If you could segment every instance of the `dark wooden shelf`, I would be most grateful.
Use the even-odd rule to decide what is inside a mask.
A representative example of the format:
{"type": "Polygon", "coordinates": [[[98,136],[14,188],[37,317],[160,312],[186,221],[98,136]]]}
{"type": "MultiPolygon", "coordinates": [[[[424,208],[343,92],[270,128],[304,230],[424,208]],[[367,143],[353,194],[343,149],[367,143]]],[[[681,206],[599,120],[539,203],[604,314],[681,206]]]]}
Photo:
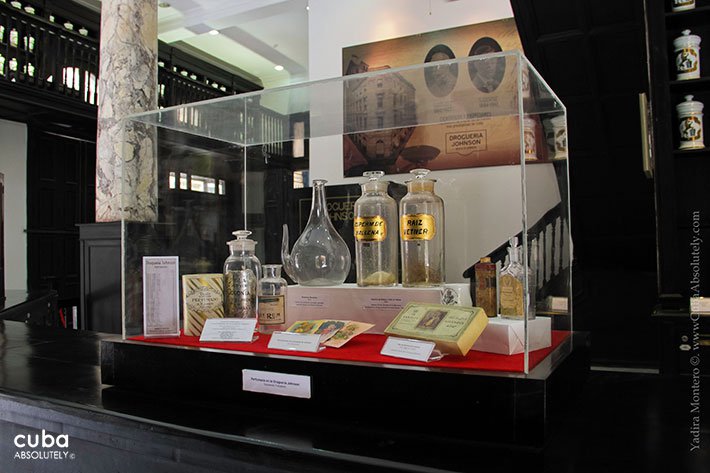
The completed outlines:
{"type": "Polygon", "coordinates": [[[669,82],[670,87],[676,91],[686,90],[690,89],[695,90],[700,89],[705,90],[710,89],[710,77],[702,77],[698,79],[682,80],[674,80],[669,82]]]}
{"type": "Polygon", "coordinates": [[[684,18],[697,15],[710,14],[710,6],[703,6],[701,7],[697,7],[693,9],[676,12],[671,11],[665,13],[666,18],[684,18]]]}
{"type": "Polygon", "coordinates": [[[689,29],[694,30],[698,28],[705,29],[710,22],[710,6],[705,6],[681,12],[672,12],[666,13],[665,19],[668,30],[677,30],[678,32],[683,29],[689,29]]]}
{"type": "Polygon", "coordinates": [[[681,150],[677,149],[673,151],[673,155],[677,157],[710,157],[710,149],[707,147],[700,149],[695,149],[681,150]]]}

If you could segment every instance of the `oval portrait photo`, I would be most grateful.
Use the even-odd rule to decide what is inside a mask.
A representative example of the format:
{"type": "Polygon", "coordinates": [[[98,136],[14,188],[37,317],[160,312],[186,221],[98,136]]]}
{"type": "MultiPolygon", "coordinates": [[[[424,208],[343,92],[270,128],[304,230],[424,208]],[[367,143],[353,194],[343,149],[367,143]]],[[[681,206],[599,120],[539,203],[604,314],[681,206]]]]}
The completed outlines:
{"type": "MultiPolygon", "coordinates": [[[[495,91],[503,80],[506,66],[506,59],[501,57],[481,60],[469,62],[468,67],[470,79],[476,88],[481,92],[488,93],[495,91]]],[[[475,56],[503,51],[498,42],[489,37],[483,37],[476,41],[471,48],[469,52],[469,56],[475,56]]]]}
{"type": "MultiPolygon", "coordinates": [[[[433,66],[425,68],[425,82],[430,92],[437,97],[443,97],[449,94],[454,89],[458,76],[458,64],[448,64],[450,65],[433,66]]],[[[430,49],[425,58],[425,63],[452,59],[456,58],[453,52],[447,45],[439,44],[430,49]]]]}

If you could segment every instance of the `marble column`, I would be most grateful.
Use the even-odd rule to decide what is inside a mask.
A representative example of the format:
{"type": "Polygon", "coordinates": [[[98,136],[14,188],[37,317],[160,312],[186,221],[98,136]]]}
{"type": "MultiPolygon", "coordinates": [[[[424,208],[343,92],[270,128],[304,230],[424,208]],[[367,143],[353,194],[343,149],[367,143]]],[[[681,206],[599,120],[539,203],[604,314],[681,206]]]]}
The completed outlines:
{"type": "Polygon", "coordinates": [[[101,23],[97,147],[96,186],[96,222],[107,222],[120,220],[123,214],[128,220],[141,221],[153,221],[157,213],[157,173],[155,132],[149,127],[136,124],[125,126],[122,119],[128,115],[157,108],[157,0],[102,0],[101,23]],[[122,178],[127,194],[122,200],[122,178]]]}

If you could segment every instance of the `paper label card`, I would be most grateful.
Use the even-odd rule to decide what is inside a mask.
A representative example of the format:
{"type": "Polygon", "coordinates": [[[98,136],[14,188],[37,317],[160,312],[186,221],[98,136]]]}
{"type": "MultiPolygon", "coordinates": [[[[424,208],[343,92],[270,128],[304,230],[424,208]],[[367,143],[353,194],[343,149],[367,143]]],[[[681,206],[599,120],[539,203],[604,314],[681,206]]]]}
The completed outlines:
{"type": "Polygon", "coordinates": [[[366,331],[375,326],[374,324],[359,322],[348,322],[345,326],[332,336],[329,340],[324,343],[325,346],[337,348],[341,347],[358,335],[366,331]]]}
{"type": "Polygon", "coordinates": [[[710,313],[710,298],[700,297],[690,297],[690,312],[694,314],[706,314],[710,313]]]}
{"type": "Polygon", "coordinates": [[[268,346],[269,349],[275,349],[293,351],[313,352],[314,353],[319,351],[320,338],[320,334],[311,334],[287,332],[275,332],[271,337],[268,346]]]}
{"type": "Polygon", "coordinates": [[[143,258],[143,289],[144,337],[158,337],[179,336],[180,301],[179,282],[179,258],[175,256],[148,256],[143,258]]]}
{"type": "Polygon", "coordinates": [[[200,339],[201,342],[211,341],[224,342],[241,342],[252,343],[257,320],[256,318],[220,318],[218,319],[208,319],[205,323],[200,339]]]}
{"type": "Polygon", "coordinates": [[[424,362],[429,361],[435,346],[435,342],[400,338],[394,337],[388,337],[380,353],[381,355],[394,357],[424,362]]]}
{"type": "Polygon", "coordinates": [[[243,391],[246,391],[309,399],[311,398],[311,376],[306,376],[255,370],[243,369],[243,391]]]}

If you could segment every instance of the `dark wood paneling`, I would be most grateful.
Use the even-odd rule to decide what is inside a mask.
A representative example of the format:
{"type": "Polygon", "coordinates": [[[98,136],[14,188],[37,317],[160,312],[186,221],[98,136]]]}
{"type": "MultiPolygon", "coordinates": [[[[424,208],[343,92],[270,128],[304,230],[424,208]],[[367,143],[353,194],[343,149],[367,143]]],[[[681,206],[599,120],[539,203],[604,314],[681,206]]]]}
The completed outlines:
{"type": "Polygon", "coordinates": [[[79,249],[77,224],[94,220],[94,206],[95,142],[49,133],[30,125],[28,129],[27,188],[28,217],[27,221],[28,259],[28,287],[30,291],[54,289],[59,293],[60,305],[77,305],[79,296],[79,249]]]}
{"type": "Polygon", "coordinates": [[[80,225],[81,295],[81,329],[112,333],[121,333],[121,253],[120,222],[80,225]]]}
{"type": "Polygon", "coordinates": [[[654,365],[657,358],[654,327],[649,317],[655,300],[655,234],[653,185],[642,173],[638,101],[638,93],[646,90],[643,0],[581,0],[569,1],[547,0],[511,0],[526,55],[567,107],[569,134],[569,160],[572,239],[574,243],[574,304],[575,328],[592,331],[593,344],[592,355],[597,361],[654,365]],[[619,349],[619,334],[632,331],[638,335],[634,343],[619,349]],[[629,302],[629,293],[621,285],[633,278],[633,302],[629,302]]]}

